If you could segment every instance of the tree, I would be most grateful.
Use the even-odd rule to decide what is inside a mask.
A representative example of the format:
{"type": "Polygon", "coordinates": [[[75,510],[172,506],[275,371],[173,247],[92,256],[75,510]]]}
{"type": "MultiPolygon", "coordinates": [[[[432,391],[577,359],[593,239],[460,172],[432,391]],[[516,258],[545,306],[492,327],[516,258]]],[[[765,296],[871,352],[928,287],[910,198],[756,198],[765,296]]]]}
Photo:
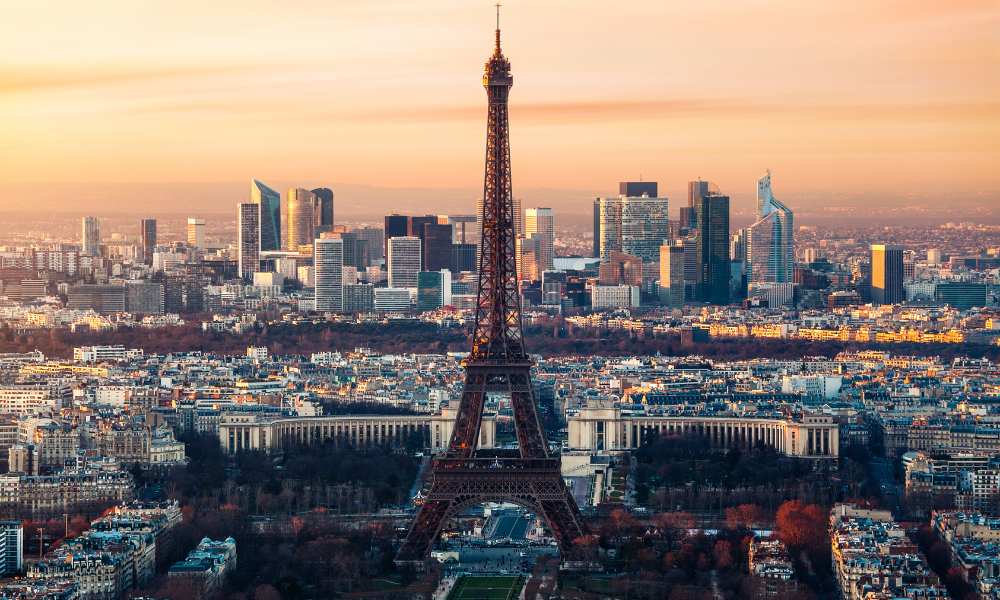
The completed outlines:
{"type": "Polygon", "coordinates": [[[725,510],[726,523],[728,528],[733,529],[751,528],[763,521],[764,517],[764,512],[759,505],[752,504],[742,504],[735,507],[730,507],[725,510]]]}
{"type": "Polygon", "coordinates": [[[779,508],[776,515],[777,532],[779,539],[787,545],[791,551],[805,551],[813,565],[819,567],[824,567],[829,564],[829,553],[830,549],[827,526],[828,520],[828,513],[824,508],[814,504],[805,504],[798,500],[790,500],[783,503],[779,508]]]}

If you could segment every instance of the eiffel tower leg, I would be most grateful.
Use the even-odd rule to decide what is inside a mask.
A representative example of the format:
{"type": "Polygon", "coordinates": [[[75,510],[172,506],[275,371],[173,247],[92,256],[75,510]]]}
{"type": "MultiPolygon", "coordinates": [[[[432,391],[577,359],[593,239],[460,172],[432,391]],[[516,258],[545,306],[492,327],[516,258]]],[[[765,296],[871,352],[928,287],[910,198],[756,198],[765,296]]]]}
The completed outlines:
{"type": "Polygon", "coordinates": [[[403,544],[398,551],[395,561],[396,566],[408,566],[420,569],[427,558],[439,534],[444,521],[447,517],[452,503],[445,500],[429,500],[422,504],[403,544]]]}
{"type": "MultiPolygon", "coordinates": [[[[587,534],[587,530],[578,508],[568,489],[566,491],[565,498],[561,500],[545,500],[540,503],[544,518],[559,544],[564,557],[572,551],[574,541],[587,534]]],[[[559,480],[560,485],[562,480],[560,475],[559,480]]]]}

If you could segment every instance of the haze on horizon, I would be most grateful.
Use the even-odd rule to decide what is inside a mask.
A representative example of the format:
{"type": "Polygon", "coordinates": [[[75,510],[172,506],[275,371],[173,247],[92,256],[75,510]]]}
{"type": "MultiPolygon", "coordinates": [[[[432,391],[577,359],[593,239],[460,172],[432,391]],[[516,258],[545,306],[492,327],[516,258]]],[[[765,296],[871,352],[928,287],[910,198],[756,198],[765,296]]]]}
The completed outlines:
{"type": "MultiPolygon", "coordinates": [[[[1000,4],[989,0],[805,3],[788,0],[735,2],[510,1],[502,9],[503,47],[513,66],[511,121],[515,193],[522,189],[610,193],[619,179],[659,180],[677,207],[687,179],[708,178],[735,197],[748,196],[765,167],[775,171],[776,191],[794,207],[809,209],[830,193],[981,199],[981,208],[1000,207],[1000,4]]],[[[493,39],[492,2],[453,0],[420,2],[335,0],[282,6],[265,2],[81,3],[8,5],[0,48],[0,209],[39,206],[78,208],[101,199],[79,194],[87,186],[136,210],[162,208],[166,187],[206,198],[223,188],[225,207],[243,199],[248,184],[220,188],[221,182],[271,181],[447,191],[457,197],[481,188],[486,99],[479,78],[493,39]],[[136,193],[146,182],[160,193],[136,193]]]]}

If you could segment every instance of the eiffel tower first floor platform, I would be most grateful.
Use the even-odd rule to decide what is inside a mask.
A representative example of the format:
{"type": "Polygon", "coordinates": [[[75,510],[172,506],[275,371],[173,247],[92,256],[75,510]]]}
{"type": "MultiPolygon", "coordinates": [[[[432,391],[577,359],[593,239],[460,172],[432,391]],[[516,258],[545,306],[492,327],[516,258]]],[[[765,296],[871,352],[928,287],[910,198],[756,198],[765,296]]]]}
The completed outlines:
{"type": "Polygon", "coordinates": [[[518,505],[534,513],[545,521],[565,554],[577,538],[586,535],[587,531],[581,515],[562,478],[559,458],[532,459],[497,457],[478,457],[469,459],[439,458],[434,461],[432,485],[396,557],[396,565],[422,568],[446,521],[470,507],[488,502],[507,502],[518,505]]]}

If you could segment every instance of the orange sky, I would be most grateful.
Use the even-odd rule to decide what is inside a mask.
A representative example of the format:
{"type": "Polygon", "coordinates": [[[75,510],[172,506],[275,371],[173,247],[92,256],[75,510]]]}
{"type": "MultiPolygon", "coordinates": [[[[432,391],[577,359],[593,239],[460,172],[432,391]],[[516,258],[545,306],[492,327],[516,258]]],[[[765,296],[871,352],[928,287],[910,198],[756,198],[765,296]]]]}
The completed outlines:
{"type": "MultiPolygon", "coordinates": [[[[995,0],[895,0],[824,2],[738,0],[666,2],[659,0],[510,0],[503,9],[504,46],[515,76],[511,107],[515,186],[610,191],[617,180],[642,176],[664,182],[671,193],[696,176],[712,179],[724,190],[749,191],[764,168],[772,168],[782,195],[849,188],[906,191],[948,190],[959,193],[1000,190],[1000,4],[995,0]]],[[[99,0],[63,3],[25,2],[5,5],[0,50],[0,182],[204,182],[262,180],[359,183],[399,186],[476,188],[481,185],[485,100],[479,77],[492,43],[492,3],[478,0],[176,1],[151,3],[99,0]]]]}

